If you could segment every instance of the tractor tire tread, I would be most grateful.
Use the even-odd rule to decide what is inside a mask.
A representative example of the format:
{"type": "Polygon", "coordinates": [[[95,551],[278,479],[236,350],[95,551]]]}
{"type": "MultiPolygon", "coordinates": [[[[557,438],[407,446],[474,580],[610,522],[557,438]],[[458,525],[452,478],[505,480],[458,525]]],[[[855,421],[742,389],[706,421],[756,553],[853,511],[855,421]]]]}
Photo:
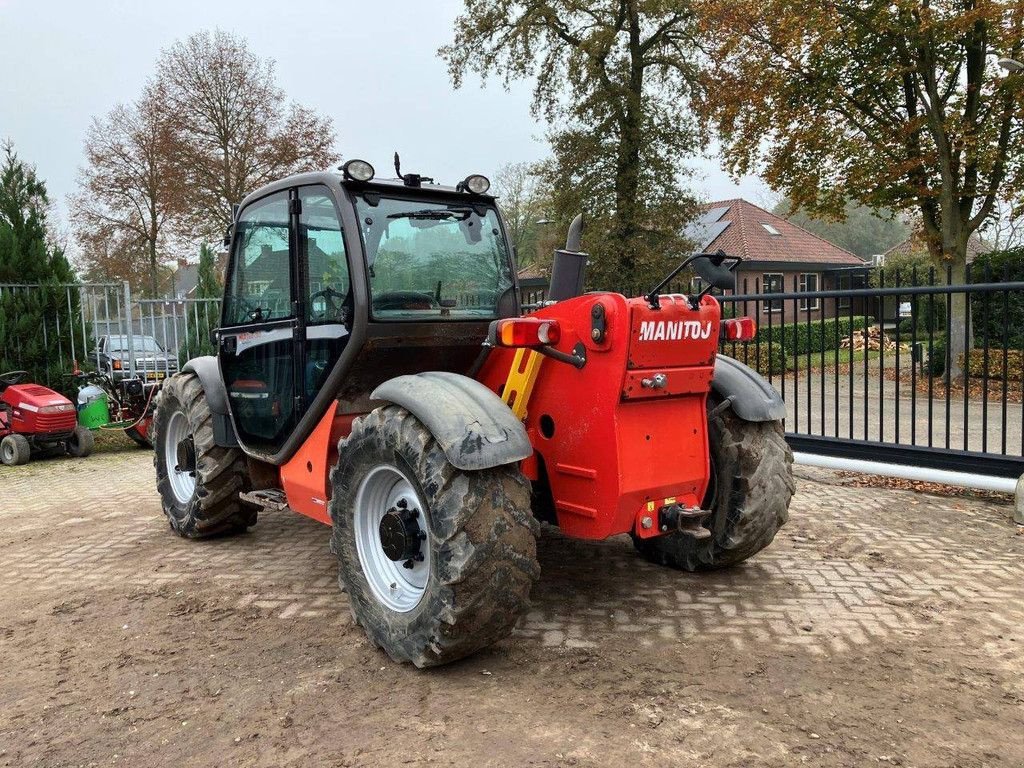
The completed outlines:
{"type": "Polygon", "coordinates": [[[787,522],[789,504],[795,488],[792,472],[792,453],[785,440],[781,422],[750,422],[742,420],[729,408],[709,414],[709,434],[717,475],[718,495],[715,513],[710,524],[713,536],[702,541],[678,532],[645,540],[633,535],[634,544],[642,556],[655,563],[689,571],[714,570],[731,566],[745,560],[768,546],[780,528],[787,522]]]}
{"type": "Polygon", "coordinates": [[[154,415],[154,465],[164,513],[168,518],[172,529],[182,537],[195,539],[242,532],[257,522],[257,512],[242,503],[237,494],[248,489],[250,483],[246,458],[240,449],[218,447],[214,440],[211,414],[199,378],[194,373],[179,373],[166,380],[156,399],[154,415]],[[182,506],[175,498],[169,486],[167,463],[176,459],[164,455],[161,438],[169,410],[178,407],[184,410],[192,430],[196,453],[196,494],[189,504],[182,506]]]}
{"type": "Polygon", "coordinates": [[[398,662],[410,662],[419,668],[441,665],[463,657],[506,637],[529,606],[529,593],[541,573],[535,549],[540,526],[530,511],[530,485],[514,465],[464,473],[451,465],[429,431],[410,412],[393,405],[379,408],[355,421],[350,435],[339,442],[339,462],[330,475],[334,492],[330,508],[333,523],[332,546],[339,555],[339,580],[349,597],[353,614],[372,642],[398,662]],[[361,469],[368,468],[368,462],[395,455],[406,462],[429,508],[429,526],[437,545],[432,548],[433,571],[419,606],[407,614],[392,613],[378,604],[362,574],[352,532],[352,513],[361,469]]]}
{"type": "Polygon", "coordinates": [[[31,445],[27,438],[20,434],[13,433],[6,436],[0,441],[3,445],[3,464],[11,466],[16,466],[25,464],[29,462],[31,458],[31,445]]]}

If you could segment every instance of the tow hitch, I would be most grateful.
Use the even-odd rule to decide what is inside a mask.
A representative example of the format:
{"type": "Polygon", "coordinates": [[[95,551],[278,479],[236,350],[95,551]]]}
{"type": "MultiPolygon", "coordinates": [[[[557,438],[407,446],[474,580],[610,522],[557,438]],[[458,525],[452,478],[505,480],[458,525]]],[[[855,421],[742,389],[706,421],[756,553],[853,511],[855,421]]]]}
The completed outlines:
{"type": "Polygon", "coordinates": [[[660,531],[665,532],[677,531],[699,540],[708,538],[712,535],[710,530],[703,525],[703,520],[712,514],[710,510],[704,510],[697,507],[687,507],[677,504],[670,504],[660,508],[658,516],[660,531]]]}

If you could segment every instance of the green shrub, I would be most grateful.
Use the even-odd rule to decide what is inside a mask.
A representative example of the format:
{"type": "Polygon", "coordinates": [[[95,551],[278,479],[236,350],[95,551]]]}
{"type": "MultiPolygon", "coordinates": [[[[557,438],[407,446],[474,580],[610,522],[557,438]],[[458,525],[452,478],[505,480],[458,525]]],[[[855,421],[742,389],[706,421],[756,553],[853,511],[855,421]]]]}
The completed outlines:
{"type": "MultiPolygon", "coordinates": [[[[934,340],[930,351],[930,355],[927,365],[928,370],[932,376],[941,376],[945,373],[946,361],[946,340],[944,336],[934,340]]],[[[927,344],[924,352],[929,352],[927,344]]]]}
{"type": "MultiPolygon", "coordinates": [[[[1017,350],[1007,350],[1005,355],[1006,369],[1005,374],[1003,369],[1004,353],[1001,348],[988,350],[988,367],[987,374],[989,379],[1001,380],[1008,375],[1010,381],[1020,381],[1024,372],[1024,352],[1017,350]]],[[[971,377],[981,378],[985,377],[985,351],[981,349],[975,349],[969,354],[968,372],[971,377]]]]}
{"type": "Polygon", "coordinates": [[[770,344],[773,349],[778,349],[789,357],[796,355],[833,350],[845,338],[849,338],[851,334],[874,325],[873,318],[851,317],[826,319],[815,321],[769,326],[763,324],[758,328],[757,338],[763,348],[770,344]]]}
{"type": "Polygon", "coordinates": [[[734,358],[755,370],[763,376],[773,376],[782,374],[789,370],[791,359],[784,355],[782,347],[774,344],[771,348],[766,344],[757,345],[754,341],[736,344],[726,343],[720,353],[726,356],[734,358]]]}
{"type": "MultiPolygon", "coordinates": [[[[998,292],[988,294],[976,293],[971,296],[971,311],[975,343],[981,345],[987,335],[990,345],[1001,345],[1005,328],[1009,348],[1024,348],[1024,293],[1011,291],[1007,297],[998,292]]],[[[1000,283],[1007,279],[1011,281],[1024,281],[1024,247],[979,255],[971,265],[971,283],[989,282],[1000,283]]]]}

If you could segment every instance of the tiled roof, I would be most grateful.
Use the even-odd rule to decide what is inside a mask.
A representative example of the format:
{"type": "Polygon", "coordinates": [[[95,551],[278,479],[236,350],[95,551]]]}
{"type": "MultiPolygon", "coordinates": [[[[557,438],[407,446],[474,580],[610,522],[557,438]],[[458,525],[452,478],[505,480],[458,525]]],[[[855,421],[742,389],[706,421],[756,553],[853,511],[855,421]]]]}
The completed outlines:
{"type": "Polygon", "coordinates": [[[834,264],[842,266],[864,266],[866,262],[854,254],[818,236],[787,220],[742,199],[734,199],[704,205],[705,214],[687,233],[703,252],[714,252],[720,249],[730,255],[740,256],[745,260],[762,262],[834,264]]]}
{"type": "Polygon", "coordinates": [[[535,264],[522,267],[518,270],[517,274],[518,280],[541,279],[548,279],[547,271],[535,264]]]}
{"type": "MultiPolygon", "coordinates": [[[[885,252],[886,256],[892,255],[903,256],[915,253],[927,253],[927,246],[920,235],[915,234],[885,252]]],[[[967,263],[971,262],[979,255],[987,253],[991,250],[980,238],[975,232],[968,238],[967,249],[967,263]]]]}

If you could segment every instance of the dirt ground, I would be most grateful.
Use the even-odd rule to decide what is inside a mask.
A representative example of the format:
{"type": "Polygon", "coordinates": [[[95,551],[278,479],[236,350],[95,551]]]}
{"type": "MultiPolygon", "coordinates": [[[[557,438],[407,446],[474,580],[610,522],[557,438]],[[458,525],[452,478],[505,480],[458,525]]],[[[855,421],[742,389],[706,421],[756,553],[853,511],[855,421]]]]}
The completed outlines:
{"type": "Polygon", "coordinates": [[[838,477],[802,469],[789,523],[769,549],[740,568],[711,575],[686,575],[643,563],[625,538],[597,544],[573,542],[546,528],[539,547],[543,570],[532,610],[509,640],[462,663],[428,673],[395,664],[369,645],[337,588],[326,528],[292,513],[269,514],[245,537],[198,543],[177,539],[160,516],[149,451],[129,450],[0,470],[0,766],[369,766],[373,765],[562,766],[634,765],[775,766],[1024,766],[1024,544],[1005,505],[846,485],[838,477]]]}

